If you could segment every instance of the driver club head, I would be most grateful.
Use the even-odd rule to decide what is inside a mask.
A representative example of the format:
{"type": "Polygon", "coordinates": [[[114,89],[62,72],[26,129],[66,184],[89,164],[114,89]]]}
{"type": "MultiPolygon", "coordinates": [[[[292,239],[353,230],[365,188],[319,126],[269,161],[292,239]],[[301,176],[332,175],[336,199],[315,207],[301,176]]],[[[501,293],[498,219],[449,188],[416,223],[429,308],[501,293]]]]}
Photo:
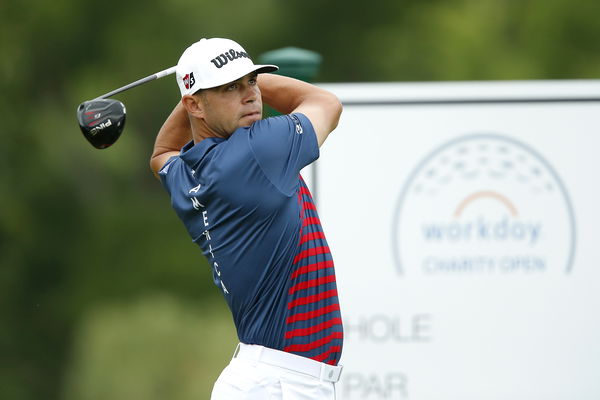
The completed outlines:
{"type": "Polygon", "coordinates": [[[96,99],[82,102],[77,109],[77,116],[80,128],[84,136],[95,148],[100,149],[106,148],[112,145],[120,136],[124,128],[126,117],[126,110],[124,105],[120,101],[112,99],[96,99]]]}

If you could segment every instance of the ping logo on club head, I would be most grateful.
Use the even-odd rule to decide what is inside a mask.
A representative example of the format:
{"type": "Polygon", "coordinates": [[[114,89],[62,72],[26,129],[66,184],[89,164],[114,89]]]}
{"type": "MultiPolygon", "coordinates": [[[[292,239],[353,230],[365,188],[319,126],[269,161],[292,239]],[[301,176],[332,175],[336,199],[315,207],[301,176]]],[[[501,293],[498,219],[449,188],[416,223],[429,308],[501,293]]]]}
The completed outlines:
{"type": "Polygon", "coordinates": [[[99,132],[103,130],[108,127],[112,126],[112,122],[110,118],[105,121],[99,124],[90,130],[90,135],[95,135],[99,132]]]}
{"type": "Polygon", "coordinates": [[[194,76],[193,75],[193,71],[192,73],[186,74],[183,78],[183,83],[185,88],[188,89],[189,89],[194,86],[195,82],[194,76]]]}
{"type": "Polygon", "coordinates": [[[576,233],[574,212],[565,186],[550,163],[531,147],[505,136],[490,134],[476,134],[457,138],[442,145],[428,154],[415,168],[402,188],[393,219],[392,234],[394,257],[398,271],[402,274],[418,274],[429,276],[480,274],[534,274],[555,272],[566,273],[571,271],[575,253],[576,233]]]}

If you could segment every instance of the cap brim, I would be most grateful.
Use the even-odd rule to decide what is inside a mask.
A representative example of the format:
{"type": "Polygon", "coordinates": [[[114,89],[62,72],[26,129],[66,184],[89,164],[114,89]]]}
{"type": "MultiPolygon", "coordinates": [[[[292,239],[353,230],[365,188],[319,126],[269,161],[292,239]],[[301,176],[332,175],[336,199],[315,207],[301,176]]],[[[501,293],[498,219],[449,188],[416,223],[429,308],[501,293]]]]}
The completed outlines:
{"type": "Polygon", "coordinates": [[[274,65],[257,65],[258,69],[255,70],[255,72],[260,73],[268,73],[277,71],[279,68],[278,66],[274,65]]]}
{"type": "Polygon", "coordinates": [[[201,87],[197,90],[214,88],[220,86],[233,82],[251,73],[255,72],[259,74],[264,73],[268,73],[278,71],[279,67],[275,65],[253,65],[250,69],[244,72],[240,75],[236,75],[232,77],[229,77],[225,80],[220,80],[212,83],[207,86],[201,87]]]}

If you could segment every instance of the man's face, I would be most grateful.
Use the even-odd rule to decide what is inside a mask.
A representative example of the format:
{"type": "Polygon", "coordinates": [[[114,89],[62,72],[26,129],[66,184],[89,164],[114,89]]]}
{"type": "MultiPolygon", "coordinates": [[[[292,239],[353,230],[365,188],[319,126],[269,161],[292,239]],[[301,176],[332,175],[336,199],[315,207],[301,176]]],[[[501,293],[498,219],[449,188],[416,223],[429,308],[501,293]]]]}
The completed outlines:
{"type": "Polygon", "coordinates": [[[220,137],[228,137],[239,127],[249,126],[254,122],[262,119],[262,103],[261,94],[257,82],[257,73],[251,73],[237,80],[218,87],[204,90],[199,94],[204,110],[203,117],[209,129],[215,134],[220,137]]]}

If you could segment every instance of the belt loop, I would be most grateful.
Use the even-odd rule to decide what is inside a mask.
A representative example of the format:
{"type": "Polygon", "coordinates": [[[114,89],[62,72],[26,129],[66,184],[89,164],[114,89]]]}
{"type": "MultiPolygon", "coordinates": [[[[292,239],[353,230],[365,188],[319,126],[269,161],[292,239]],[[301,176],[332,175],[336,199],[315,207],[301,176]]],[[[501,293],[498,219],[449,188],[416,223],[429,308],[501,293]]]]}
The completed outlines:
{"type": "Polygon", "coordinates": [[[336,366],[332,366],[324,363],[321,364],[320,379],[323,381],[335,383],[339,381],[343,367],[340,365],[336,366]]]}

